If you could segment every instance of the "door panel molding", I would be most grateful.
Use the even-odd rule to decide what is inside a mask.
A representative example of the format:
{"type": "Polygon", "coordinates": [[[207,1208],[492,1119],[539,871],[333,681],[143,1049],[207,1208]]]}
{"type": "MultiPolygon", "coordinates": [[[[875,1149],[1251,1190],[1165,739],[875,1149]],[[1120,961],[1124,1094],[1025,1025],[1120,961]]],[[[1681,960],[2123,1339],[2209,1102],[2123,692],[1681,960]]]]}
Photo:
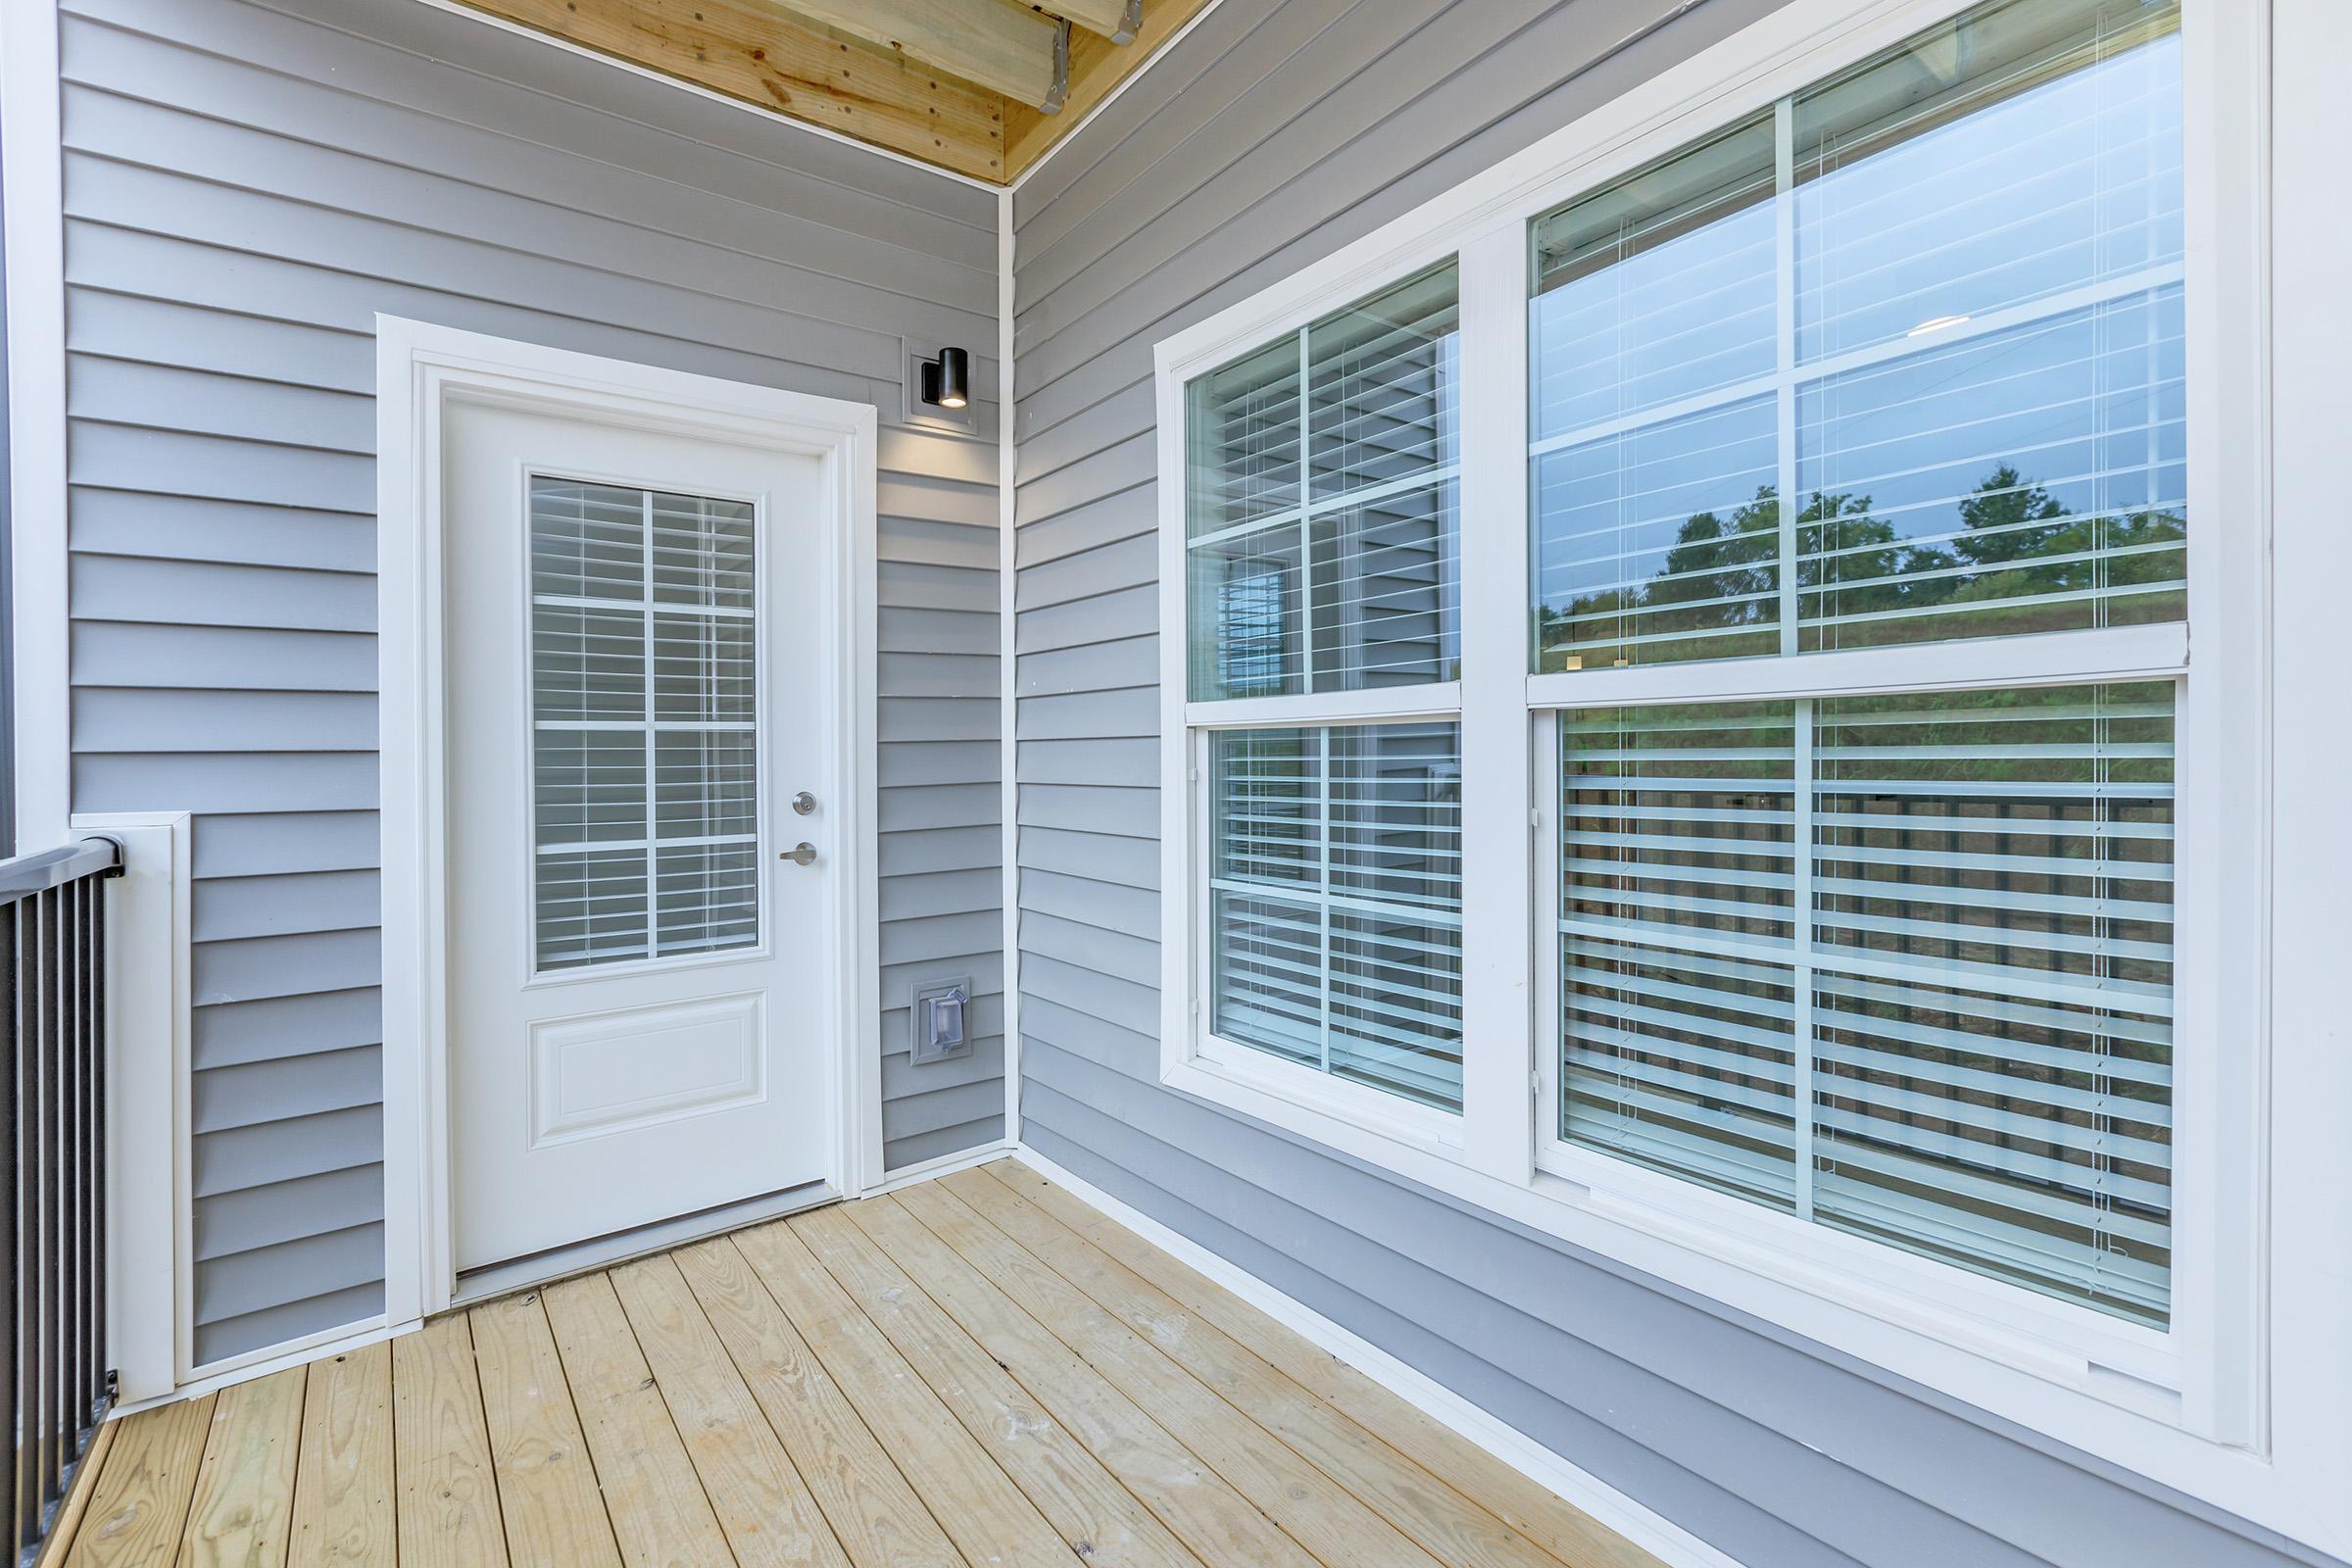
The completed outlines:
{"type": "Polygon", "coordinates": [[[817,458],[823,469],[828,667],[807,671],[823,697],[833,762],[824,783],[842,812],[835,843],[850,863],[837,867],[824,969],[836,979],[821,1004],[834,1130],[829,1185],[848,1198],[880,1182],[875,754],[877,411],[872,406],[751,385],[377,315],[378,591],[383,970],[386,1322],[396,1328],[450,1306],[455,1283],[446,938],[449,883],[466,870],[448,864],[444,607],[443,425],[450,409],[467,402],[760,447],[817,458]]]}

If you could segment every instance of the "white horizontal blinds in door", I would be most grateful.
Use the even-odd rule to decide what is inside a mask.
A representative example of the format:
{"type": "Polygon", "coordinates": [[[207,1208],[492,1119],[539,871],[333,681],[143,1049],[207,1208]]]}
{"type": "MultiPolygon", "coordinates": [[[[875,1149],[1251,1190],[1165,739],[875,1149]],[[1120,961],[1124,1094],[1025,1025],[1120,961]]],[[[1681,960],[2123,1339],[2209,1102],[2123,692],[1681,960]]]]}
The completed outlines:
{"type": "Polygon", "coordinates": [[[2158,683],[1823,699],[1794,704],[1647,708],[1562,715],[1561,1136],[2040,1291],[2161,1324],[2169,1305],[2172,963],[2173,686],[2158,683]]]}
{"type": "Polygon", "coordinates": [[[1444,1109],[1459,1111],[1461,1091],[1461,913],[1459,732],[1448,722],[1217,731],[1210,743],[1211,833],[1209,877],[1211,1027],[1217,1037],[1444,1109]]]}
{"type": "Polygon", "coordinates": [[[534,475],[530,486],[532,794],[535,953],[542,971],[753,945],[759,941],[756,574],[752,505],[534,475]]]}
{"type": "Polygon", "coordinates": [[[649,499],[654,587],[656,946],[662,955],[756,945],[759,940],[759,816],[755,513],[749,503],[655,492],[649,499]]]}
{"type": "Polygon", "coordinates": [[[1459,668],[1457,278],[1451,263],[1391,288],[1192,382],[1188,390],[1188,583],[1191,697],[1200,701],[1341,691],[1453,679],[1459,668]]]}
{"type": "Polygon", "coordinates": [[[643,958],[650,942],[650,881],[646,851],[649,772],[645,736],[648,662],[645,629],[646,562],[643,492],[606,486],[534,477],[530,489],[532,801],[535,949],[540,969],[643,958]]]}
{"type": "Polygon", "coordinates": [[[2177,5],[2136,0],[2008,0],[1977,8],[1846,74],[1537,220],[1531,323],[1538,669],[1561,670],[2180,619],[2185,608],[2180,47],[2177,5]]]}

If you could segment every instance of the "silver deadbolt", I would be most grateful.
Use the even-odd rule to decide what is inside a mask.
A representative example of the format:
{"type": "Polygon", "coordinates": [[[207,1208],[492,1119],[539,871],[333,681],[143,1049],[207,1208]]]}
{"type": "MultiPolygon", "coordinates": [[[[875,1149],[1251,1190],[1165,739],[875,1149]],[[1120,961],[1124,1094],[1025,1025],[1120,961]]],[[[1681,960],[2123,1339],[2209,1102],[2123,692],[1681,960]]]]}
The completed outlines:
{"type": "Polygon", "coordinates": [[[803,791],[796,794],[791,801],[791,808],[797,814],[808,815],[814,811],[817,804],[815,798],[808,792],[803,791]]]}
{"type": "Polygon", "coordinates": [[[780,858],[789,859],[802,866],[809,865],[816,858],[817,852],[812,843],[802,841],[789,851],[780,852],[780,858]]]}

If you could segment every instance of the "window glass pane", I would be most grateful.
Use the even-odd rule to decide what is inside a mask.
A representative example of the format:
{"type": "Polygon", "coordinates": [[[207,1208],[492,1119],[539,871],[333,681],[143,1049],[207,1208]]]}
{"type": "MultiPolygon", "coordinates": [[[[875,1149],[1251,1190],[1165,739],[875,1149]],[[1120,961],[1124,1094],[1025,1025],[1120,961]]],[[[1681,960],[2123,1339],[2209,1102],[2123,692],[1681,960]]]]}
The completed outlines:
{"type": "Polygon", "coordinates": [[[1537,220],[1533,227],[1535,295],[1530,308],[1533,433],[1541,439],[1772,374],[1776,365],[1775,130],[1769,113],[1661,161],[1537,220]]]}
{"type": "Polygon", "coordinates": [[[755,513],[748,503],[534,477],[531,482],[531,782],[536,958],[542,971],[758,944],[759,933],[757,663],[755,513]]]}
{"type": "Polygon", "coordinates": [[[1539,671],[1555,671],[1775,654],[1781,650],[1781,554],[1776,404],[1766,397],[1627,430],[1537,457],[1532,473],[1539,671]]]}
{"type": "Polygon", "coordinates": [[[1458,416],[1458,313],[1456,269],[1449,263],[1314,323],[1305,330],[1193,382],[1187,393],[1191,468],[1188,480],[1188,662],[1193,700],[1276,696],[1449,680],[1459,673],[1458,416]],[[1312,455],[1303,486],[1298,466],[1302,441],[1312,455]]]}
{"type": "Polygon", "coordinates": [[[1308,331],[1313,500],[1324,501],[1360,488],[1420,476],[1458,461],[1458,307],[1455,270],[1450,266],[1415,278],[1317,322],[1308,331]]]}
{"type": "Polygon", "coordinates": [[[1188,552],[1189,597],[1195,629],[1189,651],[1191,695],[1197,700],[1291,695],[1305,689],[1299,526],[1289,522],[1276,527],[1222,536],[1188,552]]]}
{"type": "Polygon", "coordinates": [[[753,568],[754,511],[750,503],[655,492],[650,498],[651,561],[655,598],[663,602],[708,606],[747,612],[753,608],[756,583],[753,568]]]}
{"type": "Polygon", "coordinates": [[[1996,0],[1536,221],[1530,328],[1534,668],[1554,671],[2148,623],[2184,616],[2186,497],[2181,204],[2182,125],[2178,4],[2142,0],[1996,0]]]}
{"type": "Polygon", "coordinates": [[[1810,498],[1797,519],[1800,647],[1808,650],[2175,620],[2185,611],[2185,399],[2181,291],[2167,287],[1802,386],[1797,398],[1799,494],[1810,498]]]}
{"type": "Polygon", "coordinates": [[[1211,735],[1211,1028],[1218,1037],[1442,1109],[1460,1110],[1461,911],[1458,724],[1446,722],[1223,731],[1211,735]]]}
{"type": "Polygon", "coordinates": [[[1317,514],[1308,524],[1313,569],[1311,624],[1317,688],[1331,690],[1393,686],[1456,678],[1459,671],[1459,553],[1457,488],[1451,480],[1431,488],[1401,492],[1317,514]]]}
{"type": "Polygon", "coordinates": [[[2137,0],[2013,0],[1977,8],[1851,73],[1798,96],[1794,103],[1794,220],[1798,359],[1812,361],[2180,262],[2182,254],[2182,108],[2178,6],[2137,0]]]}
{"type": "Polygon", "coordinates": [[[1560,1137],[2039,1291],[2159,1325],[2169,1316],[2174,689],[2154,683],[1564,712],[1562,738],[1560,1137]]]}
{"type": "Polygon", "coordinates": [[[1295,511],[1300,503],[1299,449],[1301,402],[1298,346],[1295,338],[1286,338],[1193,382],[1188,390],[1189,473],[1188,478],[1188,533],[1193,536],[1212,533],[1261,517],[1295,511]]]}

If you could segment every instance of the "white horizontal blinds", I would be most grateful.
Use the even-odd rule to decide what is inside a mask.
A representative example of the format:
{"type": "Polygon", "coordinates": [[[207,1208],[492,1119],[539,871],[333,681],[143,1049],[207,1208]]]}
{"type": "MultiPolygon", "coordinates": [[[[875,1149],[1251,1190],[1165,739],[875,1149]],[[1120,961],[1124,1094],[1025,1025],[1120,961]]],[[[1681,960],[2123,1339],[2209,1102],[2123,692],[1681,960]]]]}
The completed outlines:
{"type": "Polygon", "coordinates": [[[1220,731],[1211,738],[1210,952],[1211,1026],[1217,1037],[1449,1111],[1461,1104],[1461,922],[1459,728],[1448,722],[1220,731]]]}
{"type": "Polygon", "coordinates": [[[1317,690],[1416,684],[1458,673],[1459,616],[1457,484],[1450,480],[1439,485],[1396,493],[1316,514],[1310,526],[1312,601],[1308,612],[1317,690]]]}
{"type": "Polygon", "coordinates": [[[2132,0],[2005,0],[1971,11],[1874,61],[1538,220],[1531,329],[1538,669],[1558,670],[2180,619],[2184,612],[2180,77],[2177,5],[2132,0]]]}
{"type": "Polygon", "coordinates": [[[1561,1136],[2044,1292],[2160,1324],[2169,1303],[2173,687],[2150,684],[1839,698],[1796,704],[1640,709],[1562,715],[1561,1136]]]}
{"type": "Polygon", "coordinates": [[[1535,294],[1529,309],[1538,668],[1557,670],[1777,653],[1780,647],[1779,430],[1772,396],[1724,397],[1767,382],[1776,369],[1775,129],[1769,113],[1677,153],[1577,201],[1533,224],[1535,294]]]}
{"type": "Polygon", "coordinates": [[[2170,1272],[2174,758],[2173,688],[2168,684],[1836,699],[1817,704],[1813,818],[1816,947],[1821,972],[1814,1007],[1817,1217],[2157,1323],[2167,1316],[2170,1272]]]}
{"type": "Polygon", "coordinates": [[[1536,460],[1533,487],[1539,526],[1537,635],[1541,669],[1564,670],[1779,653],[1781,541],[1776,487],[1779,452],[1774,399],[1764,398],[1705,410],[1544,454],[1536,460]]]}
{"type": "Polygon", "coordinates": [[[744,503],[534,476],[531,482],[532,686],[535,953],[543,970],[753,945],[759,940],[755,512],[744,503]]]}
{"type": "Polygon", "coordinates": [[[1755,1199],[1786,1205],[1793,1201],[1795,924],[1795,709],[1781,703],[1579,710],[1562,713],[1562,819],[1558,951],[1562,983],[1561,1136],[1755,1199]]]}
{"type": "Polygon", "coordinates": [[[2172,0],[2004,0],[1980,6],[1792,100],[1797,358],[1807,364],[1906,338],[1924,323],[1982,318],[2082,291],[2144,292],[2147,272],[2177,268],[2183,255],[2182,82],[2179,5],[2172,0]]]}
{"type": "Polygon", "coordinates": [[[1458,462],[1458,294],[1455,269],[1449,264],[1365,300],[1313,324],[1307,332],[1309,500],[1320,501],[1380,486],[1424,478],[1458,462]]]}
{"type": "Polygon", "coordinates": [[[1239,524],[1295,513],[1302,500],[1300,461],[1303,404],[1299,341],[1289,336],[1194,381],[1188,389],[1188,432],[1191,469],[1188,478],[1188,537],[1219,534],[1239,524]]]}
{"type": "Polygon", "coordinates": [[[1798,515],[1799,647],[1808,650],[2175,620],[2183,615],[2185,576],[2185,404],[2181,293],[2171,285],[1802,385],[1797,394],[1799,494],[1809,498],[1798,515]]]}
{"type": "Polygon", "coordinates": [[[1451,263],[1384,291],[1190,383],[1188,390],[1188,583],[1191,696],[1196,700],[1295,695],[1453,679],[1459,664],[1457,278],[1451,263]]]}

